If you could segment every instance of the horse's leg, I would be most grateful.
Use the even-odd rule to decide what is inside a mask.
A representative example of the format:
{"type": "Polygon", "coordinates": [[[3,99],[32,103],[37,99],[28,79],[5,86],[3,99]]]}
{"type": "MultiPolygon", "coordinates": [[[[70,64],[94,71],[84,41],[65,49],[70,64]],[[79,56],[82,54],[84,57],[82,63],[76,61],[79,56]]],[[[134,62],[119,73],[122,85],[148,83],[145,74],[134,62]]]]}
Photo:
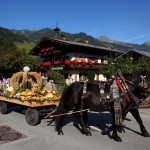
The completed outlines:
{"type": "Polygon", "coordinates": [[[115,123],[115,115],[113,112],[112,116],[113,120],[112,125],[107,128],[106,130],[102,131],[102,135],[108,134],[109,136],[111,131],[114,132],[112,133],[112,137],[115,141],[120,142],[122,142],[121,138],[119,137],[117,133],[119,125],[118,127],[115,123]]]}
{"type": "Polygon", "coordinates": [[[83,121],[85,125],[89,130],[90,128],[90,126],[88,124],[88,115],[87,111],[84,111],[83,114],[83,121]]]}
{"type": "Polygon", "coordinates": [[[145,127],[143,124],[142,120],[140,116],[139,111],[138,109],[131,109],[129,110],[138,123],[140,127],[142,134],[144,137],[150,137],[150,136],[145,127]]]}
{"type": "Polygon", "coordinates": [[[79,120],[79,122],[82,129],[82,133],[87,135],[90,136],[92,135],[90,131],[86,128],[90,127],[88,126],[87,125],[88,116],[87,118],[87,112],[81,112],[78,114],[79,120]]]}
{"type": "Polygon", "coordinates": [[[55,119],[55,129],[58,133],[58,135],[64,135],[63,130],[62,132],[62,127],[63,121],[66,116],[65,113],[69,112],[65,110],[60,110],[62,109],[58,110],[53,114],[56,115],[54,119],[55,119]]]}
{"type": "Polygon", "coordinates": [[[118,127],[115,123],[115,113],[112,114],[113,119],[113,123],[111,127],[111,129],[113,133],[112,134],[112,138],[116,141],[118,142],[122,142],[121,138],[119,137],[117,133],[118,129],[118,127]]]}
{"type": "Polygon", "coordinates": [[[55,118],[55,130],[57,131],[58,135],[64,135],[63,131],[62,130],[62,125],[64,117],[65,116],[58,116],[56,117],[55,118]]]}
{"type": "MultiPolygon", "coordinates": [[[[123,125],[119,125],[121,126],[118,126],[118,132],[123,133],[124,132],[125,134],[125,131],[123,125]]],[[[122,112],[122,117],[123,121],[124,121],[127,115],[128,111],[127,111],[123,113],[122,112]]]]}
{"type": "MultiPolygon", "coordinates": [[[[123,125],[121,125],[117,127],[118,131],[118,132],[123,133],[124,132],[125,134],[125,131],[123,125]]],[[[108,127],[107,132],[109,132],[113,131],[113,127],[114,129],[113,125],[112,125],[108,127]]],[[[126,116],[128,112],[128,111],[124,113],[123,112],[122,117],[123,121],[124,121],[126,116]]]]}

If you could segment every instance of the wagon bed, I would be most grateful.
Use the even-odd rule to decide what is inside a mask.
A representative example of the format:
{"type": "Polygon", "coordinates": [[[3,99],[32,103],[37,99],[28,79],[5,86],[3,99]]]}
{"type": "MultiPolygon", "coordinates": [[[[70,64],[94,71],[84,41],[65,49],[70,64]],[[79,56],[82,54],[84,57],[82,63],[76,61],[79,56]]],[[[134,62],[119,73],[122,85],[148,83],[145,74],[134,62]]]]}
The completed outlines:
{"type": "Polygon", "coordinates": [[[3,96],[0,96],[0,101],[3,101],[12,103],[25,106],[32,107],[32,108],[37,107],[46,106],[53,105],[57,105],[59,100],[54,100],[56,101],[52,100],[47,101],[47,100],[39,102],[35,101],[21,101],[17,99],[13,98],[7,98],[3,96]]]}
{"type": "Polygon", "coordinates": [[[0,110],[1,114],[7,114],[9,106],[17,105],[21,106],[22,109],[20,110],[24,111],[25,109],[25,117],[26,121],[28,124],[33,126],[39,124],[41,120],[41,111],[42,113],[44,109],[44,114],[48,114],[46,113],[54,110],[55,110],[56,106],[58,105],[59,99],[55,100],[49,100],[39,101],[41,102],[33,100],[26,101],[22,101],[18,99],[12,98],[7,98],[3,96],[0,96],[0,110]],[[50,107],[53,108],[49,110],[50,107]]]}

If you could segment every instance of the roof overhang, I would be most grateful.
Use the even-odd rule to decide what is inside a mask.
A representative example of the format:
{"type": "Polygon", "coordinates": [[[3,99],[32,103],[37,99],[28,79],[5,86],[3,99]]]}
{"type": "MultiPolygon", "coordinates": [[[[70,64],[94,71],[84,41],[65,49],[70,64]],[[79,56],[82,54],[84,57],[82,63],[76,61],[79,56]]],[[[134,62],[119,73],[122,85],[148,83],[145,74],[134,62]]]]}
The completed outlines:
{"type": "Polygon", "coordinates": [[[70,47],[74,48],[73,47],[77,49],[77,47],[81,49],[86,49],[94,51],[99,51],[103,52],[101,51],[108,53],[106,52],[118,53],[122,54],[124,52],[116,50],[115,50],[108,48],[97,46],[89,44],[82,43],[70,41],[58,39],[52,38],[47,38],[45,37],[41,39],[39,43],[37,43],[37,44],[32,50],[31,49],[29,53],[33,55],[39,55],[41,48],[45,48],[49,45],[52,44],[58,45],[66,47],[70,47]]]}

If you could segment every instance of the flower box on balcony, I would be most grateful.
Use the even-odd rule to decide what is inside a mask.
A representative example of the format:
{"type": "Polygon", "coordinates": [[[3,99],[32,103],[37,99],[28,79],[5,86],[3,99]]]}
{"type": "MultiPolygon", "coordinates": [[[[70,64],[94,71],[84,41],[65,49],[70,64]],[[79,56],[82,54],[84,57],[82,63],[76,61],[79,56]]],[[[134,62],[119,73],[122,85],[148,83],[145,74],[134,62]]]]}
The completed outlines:
{"type": "Polygon", "coordinates": [[[85,60],[82,60],[82,65],[85,66],[87,64],[85,60]]]}
{"type": "Polygon", "coordinates": [[[54,61],[54,65],[56,65],[56,66],[61,64],[61,62],[59,61],[54,61]]]}
{"type": "Polygon", "coordinates": [[[78,63],[78,61],[77,60],[74,60],[70,62],[74,65],[72,66],[76,66],[78,63]]]}
{"type": "Polygon", "coordinates": [[[51,66],[51,62],[43,62],[43,67],[50,67],[51,66]]]}
{"type": "Polygon", "coordinates": [[[40,52],[43,53],[49,53],[49,52],[54,50],[54,49],[53,45],[52,47],[42,48],[40,52]]]}
{"type": "Polygon", "coordinates": [[[71,64],[71,60],[70,59],[66,59],[64,62],[65,65],[69,66],[71,64]]]}

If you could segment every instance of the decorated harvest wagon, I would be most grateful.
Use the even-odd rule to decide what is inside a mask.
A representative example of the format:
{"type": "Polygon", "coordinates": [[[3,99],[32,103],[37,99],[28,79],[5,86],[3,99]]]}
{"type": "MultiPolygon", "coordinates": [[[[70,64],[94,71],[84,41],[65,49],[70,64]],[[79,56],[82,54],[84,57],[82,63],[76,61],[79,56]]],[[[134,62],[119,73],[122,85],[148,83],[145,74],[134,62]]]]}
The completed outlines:
{"type": "Polygon", "coordinates": [[[8,112],[8,108],[14,106],[14,105],[18,105],[21,107],[21,111],[25,113],[25,118],[28,124],[31,125],[35,125],[39,123],[42,116],[55,109],[58,104],[61,95],[58,91],[50,90],[46,90],[46,89],[42,87],[41,82],[42,84],[42,79],[40,74],[36,72],[29,72],[23,71],[25,72],[18,72],[13,75],[10,80],[11,86],[2,91],[0,95],[0,110],[1,114],[5,114],[8,112]]]}

